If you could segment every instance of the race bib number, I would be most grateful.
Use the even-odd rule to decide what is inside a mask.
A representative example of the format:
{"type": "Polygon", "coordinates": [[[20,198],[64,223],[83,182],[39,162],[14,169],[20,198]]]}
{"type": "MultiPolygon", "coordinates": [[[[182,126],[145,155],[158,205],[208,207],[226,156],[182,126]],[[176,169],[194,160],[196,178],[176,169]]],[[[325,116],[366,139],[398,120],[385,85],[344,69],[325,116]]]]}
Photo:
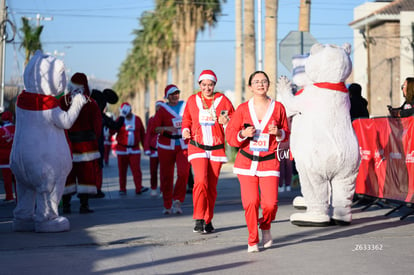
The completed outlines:
{"type": "Polygon", "coordinates": [[[253,140],[250,141],[250,150],[253,151],[268,151],[269,145],[269,134],[265,133],[261,133],[261,131],[259,130],[257,130],[253,140]]]}
{"type": "Polygon", "coordinates": [[[128,124],[130,125],[125,125],[126,132],[127,131],[134,131],[135,129],[135,125],[134,125],[128,124]]]}
{"type": "Polygon", "coordinates": [[[178,129],[181,128],[182,124],[182,119],[181,117],[179,118],[173,118],[172,121],[174,127],[178,129]]]}
{"type": "Polygon", "coordinates": [[[199,117],[199,121],[201,125],[213,125],[215,124],[215,120],[213,116],[206,110],[200,110],[199,117]]]}

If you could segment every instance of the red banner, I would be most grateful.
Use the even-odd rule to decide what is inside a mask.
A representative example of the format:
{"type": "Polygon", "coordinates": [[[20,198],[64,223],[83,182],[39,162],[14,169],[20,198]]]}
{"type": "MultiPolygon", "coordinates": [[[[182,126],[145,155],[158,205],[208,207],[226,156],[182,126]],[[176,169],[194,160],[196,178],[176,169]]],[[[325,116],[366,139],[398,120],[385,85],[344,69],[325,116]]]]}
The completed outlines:
{"type": "Polygon", "coordinates": [[[404,118],[394,118],[386,117],[366,119],[357,119],[353,121],[353,126],[359,142],[361,157],[361,162],[356,183],[356,193],[381,198],[393,199],[408,202],[414,202],[414,116],[404,118]]]}

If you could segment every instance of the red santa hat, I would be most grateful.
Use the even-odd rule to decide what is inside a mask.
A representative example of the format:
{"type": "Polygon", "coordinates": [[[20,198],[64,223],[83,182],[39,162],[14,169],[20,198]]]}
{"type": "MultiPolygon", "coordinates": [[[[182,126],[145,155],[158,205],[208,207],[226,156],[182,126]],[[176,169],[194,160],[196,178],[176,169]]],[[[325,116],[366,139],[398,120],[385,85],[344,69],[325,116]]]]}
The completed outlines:
{"type": "Polygon", "coordinates": [[[126,116],[127,115],[130,113],[131,113],[132,109],[130,104],[126,102],[125,102],[121,104],[120,109],[119,107],[121,114],[123,110],[126,116]]]}
{"type": "Polygon", "coordinates": [[[178,91],[179,93],[180,91],[176,85],[172,84],[171,84],[167,86],[166,86],[165,90],[165,94],[166,95],[163,97],[167,99],[169,95],[170,95],[178,91]]]}
{"type": "Polygon", "coordinates": [[[120,109],[121,109],[125,106],[126,109],[127,107],[127,106],[131,108],[131,105],[129,103],[125,102],[121,104],[120,109]]]}
{"type": "Polygon", "coordinates": [[[89,96],[90,94],[89,88],[88,85],[88,81],[87,77],[84,73],[80,73],[78,72],[74,74],[71,79],[71,83],[76,84],[74,85],[79,85],[83,86],[84,90],[84,94],[89,96]]]}
{"type": "Polygon", "coordinates": [[[12,120],[13,115],[12,114],[10,111],[4,111],[1,115],[1,119],[2,121],[6,121],[11,122],[12,120]]]}
{"type": "Polygon", "coordinates": [[[215,74],[212,70],[203,70],[200,75],[198,80],[199,84],[202,80],[208,79],[206,80],[210,80],[216,83],[217,83],[217,78],[215,74]]]}

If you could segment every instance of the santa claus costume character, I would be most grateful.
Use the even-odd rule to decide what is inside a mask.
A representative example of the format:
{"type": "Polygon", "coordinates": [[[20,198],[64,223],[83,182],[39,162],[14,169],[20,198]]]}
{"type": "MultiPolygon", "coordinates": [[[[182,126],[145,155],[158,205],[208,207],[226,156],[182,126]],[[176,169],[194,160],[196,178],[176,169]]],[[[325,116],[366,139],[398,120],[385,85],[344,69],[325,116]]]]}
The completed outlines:
{"type": "Polygon", "coordinates": [[[258,242],[259,244],[258,223],[262,233],[262,242],[264,249],[272,246],[272,237],[270,231],[271,223],[275,218],[277,210],[277,205],[279,173],[279,162],[275,153],[279,143],[288,139],[289,131],[287,117],[283,105],[267,96],[270,82],[267,74],[261,71],[257,71],[250,76],[248,83],[253,96],[250,100],[240,105],[234,113],[226,129],[226,139],[229,145],[239,148],[234,165],[234,173],[238,175],[240,185],[242,202],[249,234],[248,239],[248,252],[259,252],[258,242]],[[263,217],[259,218],[259,206],[261,206],[263,217]]]}
{"type": "Polygon", "coordinates": [[[126,195],[127,175],[128,166],[130,167],[133,177],[135,188],[135,193],[138,195],[149,190],[148,188],[142,186],[141,155],[141,144],[144,148],[145,129],[141,119],[132,113],[132,109],[129,103],[123,102],[120,107],[120,115],[125,118],[123,126],[117,131],[117,138],[116,152],[118,161],[119,181],[120,195],[126,195]]]}
{"type": "Polygon", "coordinates": [[[0,128],[0,166],[3,178],[4,183],[4,187],[6,198],[5,196],[4,202],[13,202],[14,200],[13,187],[14,177],[10,168],[9,160],[12,147],[15,130],[15,126],[12,122],[14,117],[10,111],[4,111],[1,115],[1,119],[3,124],[0,128]]]}
{"type": "Polygon", "coordinates": [[[217,187],[218,179],[222,164],[227,161],[225,149],[224,127],[228,122],[234,110],[232,103],[225,95],[219,92],[215,92],[215,86],[217,82],[217,78],[214,72],[210,70],[203,70],[200,75],[198,80],[200,87],[200,91],[189,97],[183,117],[182,125],[182,129],[183,138],[189,139],[188,158],[191,163],[194,174],[193,201],[193,218],[195,221],[195,226],[192,232],[201,233],[210,233],[215,231],[212,222],[214,212],[214,208],[217,195],[217,187]]]}
{"type": "MultiPolygon", "coordinates": [[[[158,186],[158,172],[159,160],[157,147],[158,139],[159,134],[155,133],[154,124],[154,116],[149,117],[147,124],[147,130],[145,135],[144,148],[145,153],[150,159],[150,174],[151,192],[151,196],[157,196],[158,194],[157,190],[158,186]]],[[[159,110],[163,101],[157,100],[155,106],[155,113],[159,110]]],[[[162,192],[162,190],[159,191],[162,192]]]]}
{"type": "Polygon", "coordinates": [[[179,215],[183,212],[181,206],[185,199],[188,176],[190,167],[188,161],[187,144],[182,140],[181,129],[182,117],[186,103],[180,100],[179,101],[180,91],[176,85],[170,84],[165,89],[165,94],[164,98],[169,102],[160,104],[160,108],[155,115],[153,125],[155,133],[159,134],[157,146],[160,163],[160,185],[162,190],[164,206],[163,214],[169,214],[172,212],[179,215]],[[174,186],[174,169],[177,165],[177,178],[174,186]]]}
{"type": "Polygon", "coordinates": [[[79,213],[83,214],[94,212],[89,207],[89,196],[98,194],[96,184],[98,175],[100,154],[98,142],[102,129],[102,119],[101,112],[98,105],[95,100],[90,97],[90,92],[87,77],[85,74],[77,72],[72,77],[68,86],[69,93],[60,98],[60,103],[63,110],[69,110],[73,96],[80,93],[89,98],[88,101],[82,109],[78,117],[72,127],[67,131],[69,140],[71,145],[73,160],[73,167],[67,178],[63,198],[63,213],[71,213],[70,203],[72,195],[77,193],[80,200],[80,208],[79,213]]]}

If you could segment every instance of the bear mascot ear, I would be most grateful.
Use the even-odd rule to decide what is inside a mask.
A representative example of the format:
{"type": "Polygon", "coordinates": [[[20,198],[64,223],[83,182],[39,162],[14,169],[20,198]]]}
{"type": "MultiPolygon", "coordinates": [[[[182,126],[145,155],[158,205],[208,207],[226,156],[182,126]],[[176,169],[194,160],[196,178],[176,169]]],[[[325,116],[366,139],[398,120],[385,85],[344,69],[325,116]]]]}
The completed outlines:
{"type": "Polygon", "coordinates": [[[104,89],[103,91],[103,95],[108,103],[111,104],[116,104],[118,101],[118,96],[115,91],[114,91],[111,89],[104,89]]]}

